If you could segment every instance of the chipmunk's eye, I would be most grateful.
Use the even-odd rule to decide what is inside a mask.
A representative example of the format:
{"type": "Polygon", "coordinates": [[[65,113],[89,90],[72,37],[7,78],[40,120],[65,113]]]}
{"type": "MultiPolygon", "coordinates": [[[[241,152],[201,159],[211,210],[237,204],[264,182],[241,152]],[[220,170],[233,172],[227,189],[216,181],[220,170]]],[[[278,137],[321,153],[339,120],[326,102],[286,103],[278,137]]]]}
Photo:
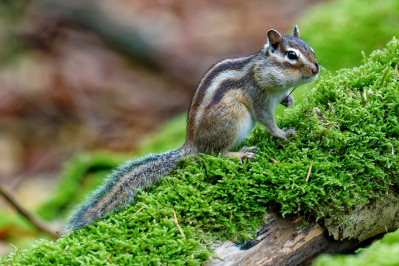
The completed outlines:
{"type": "Polygon", "coordinates": [[[298,55],[293,51],[289,51],[287,54],[288,58],[292,60],[294,60],[298,59],[298,55]]]}

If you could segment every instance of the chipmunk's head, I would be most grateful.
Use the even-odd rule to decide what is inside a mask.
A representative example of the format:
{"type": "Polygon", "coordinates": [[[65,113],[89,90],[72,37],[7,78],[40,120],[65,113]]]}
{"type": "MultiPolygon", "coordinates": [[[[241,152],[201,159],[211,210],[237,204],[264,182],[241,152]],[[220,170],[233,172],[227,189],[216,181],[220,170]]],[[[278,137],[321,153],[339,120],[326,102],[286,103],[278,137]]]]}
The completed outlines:
{"type": "Polygon", "coordinates": [[[282,87],[290,87],[310,82],[316,79],[319,72],[319,66],[313,50],[306,42],[299,37],[299,30],[296,25],[292,35],[282,35],[277,31],[271,28],[267,33],[267,41],[260,53],[265,59],[264,66],[258,65],[257,71],[264,72],[262,77],[274,80],[282,87]],[[259,67],[263,67],[266,68],[262,71],[259,67]]]}

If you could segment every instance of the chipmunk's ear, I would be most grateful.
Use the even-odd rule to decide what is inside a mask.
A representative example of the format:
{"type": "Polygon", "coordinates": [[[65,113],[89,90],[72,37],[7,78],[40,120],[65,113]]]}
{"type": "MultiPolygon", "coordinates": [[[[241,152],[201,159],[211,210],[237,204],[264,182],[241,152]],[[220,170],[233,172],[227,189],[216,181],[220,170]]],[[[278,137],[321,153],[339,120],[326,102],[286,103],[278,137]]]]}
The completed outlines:
{"type": "Polygon", "coordinates": [[[283,37],[279,32],[273,29],[271,29],[267,32],[268,40],[268,45],[270,49],[271,47],[271,52],[272,52],[278,48],[281,44],[283,37]]]}
{"type": "Polygon", "coordinates": [[[297,25],[296,25],[293,32],[293,36],[298,37],[299,37],[299,33],[300,35],[299,30],[299,29],[297,25]]]}

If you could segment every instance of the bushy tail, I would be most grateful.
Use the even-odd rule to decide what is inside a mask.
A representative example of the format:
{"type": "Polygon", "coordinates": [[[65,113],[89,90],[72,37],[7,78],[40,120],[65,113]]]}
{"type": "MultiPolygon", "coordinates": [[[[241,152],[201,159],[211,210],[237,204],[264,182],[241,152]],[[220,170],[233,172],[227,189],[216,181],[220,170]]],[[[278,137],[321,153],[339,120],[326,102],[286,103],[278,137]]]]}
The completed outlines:
{"type": "Polygon", "coordinates": [[[79,206],[75,209],[70,217],[67,225],[63,231],[68,232],[86,225],[102,217],[113,210],[117,210],[124,206],[133,202],[137,189],[143,189],[154,184],[171,171],[176,165],[178,161],[194,153],[183,146],[182,148],[159,154],[151,154],[137,161],[130,161],[116,169],[107,180],[105,184],[100,187],[79,206]]]}

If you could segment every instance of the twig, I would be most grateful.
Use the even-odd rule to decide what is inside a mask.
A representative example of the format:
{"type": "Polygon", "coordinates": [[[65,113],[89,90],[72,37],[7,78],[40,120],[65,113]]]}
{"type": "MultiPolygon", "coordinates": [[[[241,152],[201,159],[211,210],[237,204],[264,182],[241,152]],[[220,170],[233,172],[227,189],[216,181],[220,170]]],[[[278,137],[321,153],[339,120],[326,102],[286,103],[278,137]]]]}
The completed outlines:
{"type": "Polygon", "coordinates": [[[268,159],[273,163],[278,163],[278,161],[276,159],[272,158],[268,159]]]}
{"type": "Polygon", "coordinates": [[[186,238],[183,232],[183,231],[180,226],[178,222],[178,220],[174,209],[173,208],[174,222],[180,232],[184,239],[185,242],[186,240],[186,238]]]}
{"type": "Polygon", "coordinates": [[[105,254],[105,257],[109,260],[111,264],[114,264],[112,260],[111,260],[107,254],[105,254]]]}
{"type": "Polygon", "coordinates": [[[287,142],[298,137],[302,136],[302,134],[298,134],[298,135],[292,137],[284,141],[287,142]]]}
{"type": "Polygon", "coordinates": [[[19,246],[18,248],[15,255],[11,264],[11,266],[13,266],[14,263],[20,249],[19,246]]]}
{"type": "Polygon", "coordinates": [[[310,165],[308,173],[306,178],[306,182],[308,182],[311,172],[312,168],[313,160],[310,165]]]}
{"type": "Polygon", "coordinates": [[[131,250],[131,248],[130,248],[125,251],[122,252],[125,253],[125,254],[131,250]]]}
{"type": "Polygon", "coordinates": [[[23,208],[14,198],[14,197],[1,187],[0,188],[0,193],[8,203],[14,207],[17,211],[20,214],[24,217],[35,227],[40,231],[50,235],[55,238],[59,238],[59,237],[56,233],[51,230],[41,221],[37,218],[33,216],[30,212],[23,208]]]}
{"type": "Polygon", "coordinates": [[[124,251],[119,248],[116,246],[115,245],[115,249],[117,249],[119,251],[124,253],[125,254],[131,250],[131,248],[128,249],[124,251]]]}
{"type": "Polygon", "coordinates": [[[146,207],[146,205],[143,205],[139,210],[134,213],[132,217],[127,220],[126,223],[127,223],[133,219],[142,209],[146,207]]]}

